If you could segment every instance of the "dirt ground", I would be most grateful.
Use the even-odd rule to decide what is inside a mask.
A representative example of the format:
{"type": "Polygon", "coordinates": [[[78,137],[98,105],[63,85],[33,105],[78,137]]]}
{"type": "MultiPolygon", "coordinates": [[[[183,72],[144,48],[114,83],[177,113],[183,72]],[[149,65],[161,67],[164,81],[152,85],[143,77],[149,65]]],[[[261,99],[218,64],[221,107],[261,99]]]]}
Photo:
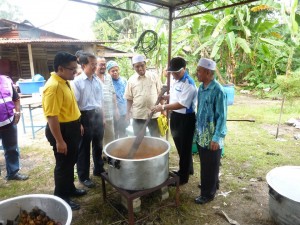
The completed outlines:
{"type": "MultiPolygon", "coordinates": [[[[232,224],[249,225],[274,225],[269,215],[268,206],[268,187],[264,178],[255,178],[247,181],[245,185],[237,191],[231,192],[230,186],[226,185],[226,180],[234,179],[237,184],[245,178],[241,177],[234,177],[230,174],[222,174],[222,167],[220,177],[221,181],[220,188],[214,201],[203,206],[195,205],[188,211],[184,208],[180,208],[177,212],[173,224],[189,224],[220,225],[232,224]],[[239,223],[232,221],[230,223],[221,212],[223,211],[232,219],[239,223]],[[193,220],[198,222],[189,223],[189,218],[185,221],[184,217],[194,217],[193,220]]],[[[180,187],[180,201],[184,204],[190,202],[194,205],[193,200],[199,194],[199,190],[197,186],[199,183],[199,159],[197,155],[194,155],[195,172],[188,184],[180,187]]],[[[51,150],[44,136],[44,129],[36,133],[36,138],[32,139],[31,133],[23,134],[23,130],[19,126],[19,132],[20,136],[19,141],[21,148],[28,147],[40,147],[51,150]]],[[[22,156],[22,171],[29,171],[38,165],[43,160],[40,155],[33,152],[22,156]]],[[[274,101],[268,100],[259,100],[246,96],[238,96],[235,100],[235,104],[249,104],[250,99],[252,104],[274,104],[274,101]]],[[[75,221],[85,216],[85,212],[84,205],[89,205],[88,201],[93,197],[87,197],[79,201],[83,204],[83,209],[73,213],[73,224],[80,224],[75,221]]],[[[0,187],[6,186],[4,179],[5,173],[5,168],[3,151],[0,151],[0,167],[2,171],[0,182],[0,187]]],[[[176,161],[178,161],[177,155],[174,151],[170,157],[170,170],[176,169],[176,161]]],[[[53,182],[49,180],[49,187],[40,187],[37,193],[52,193],[53,182]]],[[[289,135],[293,135],[295,130],[288,126],[283,126],[281,131],[289,135]]],[[[95,178],[96,183],[99,188],[100,192],[97,196],[97,199],[102,202],[101,193],[101,179],[95,178]]],[[[274,126],[266,125],[263,128],[267,130],[274,136],[274,126]]],[[[154,219],[143,223],[148,225],[163,224],[154,219]]],[[[230,164],[230,160],[225,157],[222,161],[222,164],[230,164]]],[[[54,163],[53,157],[46,158],[50,164],[54,163]]],[[[172,189],[169,201],[173,201],[174,195],[172,189]]],[[[98,220],[94,224],[105,224],[98,220]]],[[[77,187],[83,187],[77,181],[76,182],[77,187]]],[[[124,224],[116,222],[111,224],[124,224]]]]}

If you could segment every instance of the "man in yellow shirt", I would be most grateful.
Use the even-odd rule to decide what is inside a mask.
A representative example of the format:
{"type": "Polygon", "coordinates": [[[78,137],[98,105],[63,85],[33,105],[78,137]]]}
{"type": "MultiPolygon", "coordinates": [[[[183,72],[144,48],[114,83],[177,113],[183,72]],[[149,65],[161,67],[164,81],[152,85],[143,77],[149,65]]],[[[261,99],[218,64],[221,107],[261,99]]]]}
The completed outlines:
{"type": "Polygon", "coordinates": [[[55,72],[51,72],[51,76],[45,85],[43,93],[42,106],[43,106],[44,114],[47,119],[47,124],[45,133],[46,137],[53,149],[56,162],[54,173],[55,186],[54,195],[60,197],[66,201],[74,211],[80,209],[80,205],[71,200],[70,197],[74,196],[74,197],[86,194],[86,191],[82,189],[77,189],[74,184],[74,166],[77,160],[77,155],[79,143],[81,135],[80,114],[73,90],[71,88],[68,80],[73,80],[77,67],[76,58],[75,56],[65,52],[58,52],[54,59],[54,68],[55,72]]]}

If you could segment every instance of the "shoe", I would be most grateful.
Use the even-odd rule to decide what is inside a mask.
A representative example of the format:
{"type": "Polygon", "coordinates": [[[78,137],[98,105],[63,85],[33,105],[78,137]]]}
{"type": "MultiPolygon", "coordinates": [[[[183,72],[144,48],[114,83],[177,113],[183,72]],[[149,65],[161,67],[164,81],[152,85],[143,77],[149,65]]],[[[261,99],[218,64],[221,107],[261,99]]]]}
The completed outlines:
{"type": "Polygon", "coordinates": [[[10,177],[7,177],[7,180],[18,180],[21,181],[26,180],[30,177],[28,175],[20,174],[21,173],[16,173],[16,174],[10,177]]]}
{"type": "Polygon", "coordinates": [[[85,186],[89,188],[91,188],[95,187],[95,183],[89,179],[86,180],[82,182],[81,183],[85,186]]]}
{"type": "Polygon", "coordinates": [[[214,198],[214,196],[211,197],[199,196],[197,197],[196,197],[194,201],[195,201],[196,204],[205,204],[213,200],[214,198]]]}
{"type": "Polygon", "coordinates": [[[77,197],[82,196],[87,194],[87,191],[83,189],[77,189],[77,187],[73,193],[71,193],[71,196],[77,197]]]}
{"type": "Polygon", "coordinates": [[[79,210],[80,209],[80,205],[75,202],[71,200],[68,200],[64,199],[69,205],[70,206],[72,210],[79,210]]]}

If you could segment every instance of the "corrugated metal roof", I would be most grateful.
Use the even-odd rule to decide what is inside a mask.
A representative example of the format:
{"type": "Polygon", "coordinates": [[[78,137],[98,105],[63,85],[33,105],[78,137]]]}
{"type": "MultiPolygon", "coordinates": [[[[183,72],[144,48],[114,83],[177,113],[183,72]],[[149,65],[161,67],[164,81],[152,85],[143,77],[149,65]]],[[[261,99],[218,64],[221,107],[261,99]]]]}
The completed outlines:
{"type": "Polygon", "coordinates": [[[47,43],[54,44],[60,44],[62,43],[67,44],[65,43],[74,44],[82,44],[86,43],[95,44],[116,43],[116,41],[110,41],[92,40],[80,40],[62,39],[39,39],[35,40],[27,39],[14,39],[0,38],[0,45],[11,44],[43,44],[47,43]]]}
{"type": "MultiPolygon", "coordinates": [[[[18,36],[20,37],[19,35],[20,31],[19,27],[21,27],[24,29],[29,31],[36,30],[40,31],[42,34],[43,35],[52,35],[57,37],[58,38],[65,39],[69,39],[76,40],[76,38],[74,38],[59,34],[49,31],[41,29],[42,28],[34,27],[32,26],[24,23],[20,23],[13,21],[5,19],[0,18],[0,24],[5,24],[6,26],[10,26],[12,32],[13,31],[18,32],[18,36]]],[[[14,38],[14,36],[13,36],[9,38],[14,38]]],[[[23,31],[25,30],[20,29],[23,31]]],[[[8,33],[7,35],[9,35],[8,33]]]]}

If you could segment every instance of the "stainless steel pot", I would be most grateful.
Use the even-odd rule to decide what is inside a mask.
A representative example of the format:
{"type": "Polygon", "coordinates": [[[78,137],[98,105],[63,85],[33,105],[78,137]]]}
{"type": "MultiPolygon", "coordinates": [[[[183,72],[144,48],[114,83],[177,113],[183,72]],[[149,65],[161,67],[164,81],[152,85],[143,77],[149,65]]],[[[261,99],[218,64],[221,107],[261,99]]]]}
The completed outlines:
{"type": "Polygon", "coordinates": [[[20,209],[25,210],[29,213],[35,207],[37,207],[45,212],[48,217],[62,224],[66,225],[70,225],[72,220],[72,211],[69,205],[65,201],[58,197],[53,195],[43,194],[30,194],[28,195],[24,195],[0,201],[0,224],[6,224],[6,220],[10,220],[14,221],[16,217],[20,214],[20,209]]]}
{"type": "Polygon", "coordinates": [[[142,142],[133,159],[127,159],[128,154],[135,139],[135,137],[125,137],[111,142],[104,147],[104,152],[107,156],[109,166],[108,169],[108,177],[111,183],[123,189],[130,190],[141,190],[155,187],[165,182],[169,175],[169,158],[170,144],[166,141],[162,139],[154,137],[144,137],[142,142]]]}
{"type": "Polygon", "coordinates": [[[266,177],[269,187],[269,212],[272,219],[279,225],[300,225],[300,170],[300,166],[283,166],[272,169],[267,175],[266,177]]]}

